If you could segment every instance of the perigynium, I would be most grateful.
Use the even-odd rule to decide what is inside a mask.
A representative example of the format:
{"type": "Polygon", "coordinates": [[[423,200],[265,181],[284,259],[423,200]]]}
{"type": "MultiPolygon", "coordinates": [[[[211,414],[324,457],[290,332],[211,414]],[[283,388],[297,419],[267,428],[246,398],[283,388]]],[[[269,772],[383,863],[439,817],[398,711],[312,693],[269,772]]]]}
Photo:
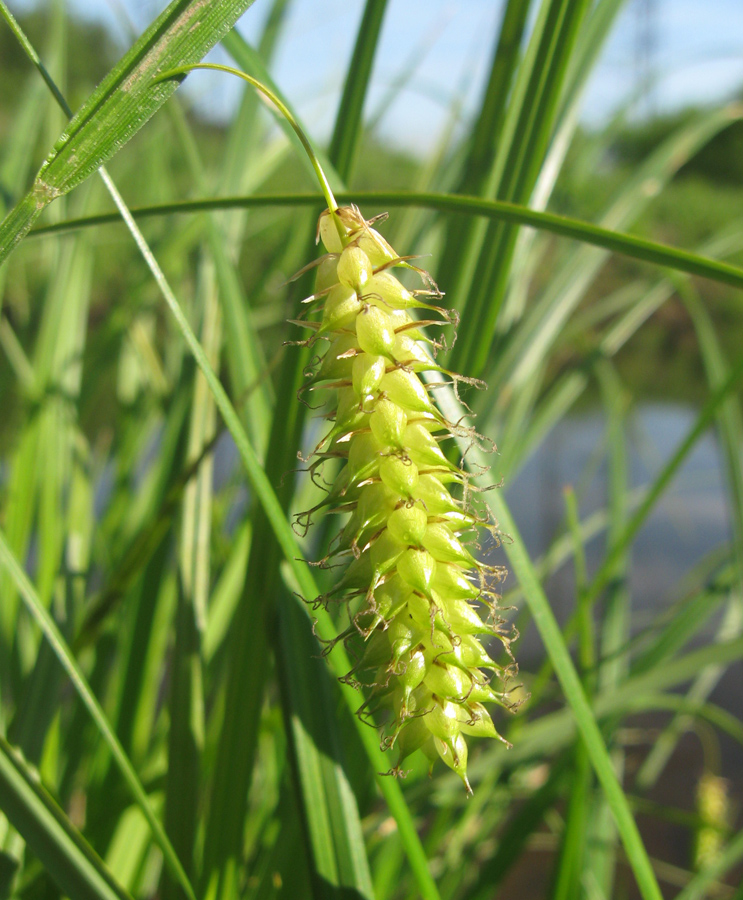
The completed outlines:
{"type": "Polygon", "coordinates": [[[498,536],[463,464],[452,463],[442,447],[447,438],[461,446],[483,439],[469,425],[448,421],[435,402],[435,390],[446,384],[475,383],[438,366],[434,358],[442,343],[426,335],[426,329],[456,324],[454,314],[435,304],[443,296],[428,275],[397,254],[355,207],[343,207],[321,214],[317,231],[327,253],[318,260],[315,293],[304,301],[309,313],[296,322],[313,330],[306,344],[320,351],[306,372],[309,391],[331,391],[329,428],[308,461],[313,479],[327,491],[323,502],[297,517],[298,528],[307,529],[314,513],[324,508],[348,517],[321,566],[347,566],[333,588],[315,602],[347,604],[351,622],[340,638],[362,647],[346,680],[362,688],[366,695],[360,714],[387,711],[382,747],[398,749],[397,772],[404,758],[419,748],[433,760],[438,756],[463,778],[468,791],[466,735],[501,739],[484,704],[513,708],[505,686],[517,667],[512,661],[503,667],[490,658],[479,636],[498,638],[510,657],[511,634],[499,616],[496,586],[504,571],[478,559],[477,535],[483,528],[498,536]],[[409,291],[394,275],[397,266],[416,271],[423,288],[409,291]],[[339,459],[342,466],[331,485],[322,469],[337,468],[339,459]]]}

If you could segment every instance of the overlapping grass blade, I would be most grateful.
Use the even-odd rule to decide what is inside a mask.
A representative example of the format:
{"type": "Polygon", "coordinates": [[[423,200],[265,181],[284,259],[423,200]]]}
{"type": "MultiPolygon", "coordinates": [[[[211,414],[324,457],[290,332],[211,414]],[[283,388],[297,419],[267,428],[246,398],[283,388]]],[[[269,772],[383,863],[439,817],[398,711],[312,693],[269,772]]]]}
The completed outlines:
{"type": "MultiPolygon", "coordinates": [[[[608,494],[609,526],[606,545],[610,548],[621,535],[629,513],[627,498],[629,491],[628,456],[626,437],[626,396],[616,371],[608,361],[602,361],[597,368],[597,374],[607,416],[607,440],[609,464],[608,494]]],[[[601,630],[601,661],[597,681],[599,689],[610,692],[619,688],[626,677],[629,670],[627,648],[630,639],[631,601],[628,585],[630,556],[627,551],[618,557],[612,580],[607,593],[601,630]]],[[[609,807],[604,797],[598,795],[592,805],[587,831],[593,838],[586,861],[586,878],[588,871],[605,895],[611,896],[614,891],[617,835],[609,807]]],[[[624,750],[616,745],[611,754],[618,780],[623,781],[625,769],[624,750]]],[[[618,723],[611,721],[605,730],[614,735],[618,723]]],[[[589,617],[591,607],[586,603],[589,617]]]]}
{"type": "Polygon", "coordinates": [[[466,900],[488,900],[518,859],[530,835],[534,833],[544,819],[545,813],[557,803],[563,791],[568,771],[569,756],[564,753],[552,766],[547,780],[529,798],[514,816],[500,837],[497,849],[491,858],[483,865],[473,886],[466,894],[466,900]]]}
{"type": "Polygon", "coordinates": [[[0,808],[42,863],[49,874],[63,892],[76,900],[132,900],[129,896],[115,881],[105,865],[29,770],[27,765],[4,739],[0,736],[0,808]]]}
{"type": "MultiPolygon", "coordinates": [[[[737,395],[732,391],[721,404],[715,415],[717,427],[724,455],[735,563],[737,570],[737,590],[732,590],[722,622],[717,630],[715,640],[729,640],[739,635],[743,629],[743,503],[743,464],[741,460],[740,449],[743,444],[743,427],[737,395]]],[[[703,358],[710,390],[721,389],[729,375],[729,368],[710,317],[693,288],[685,282],[677,279],[677,287],[693,321],[703,358]]],[[[638,774],[638,784],[646,788],[653,784],[667,762],[688,722],[688,717],[679,715],[675,717],[656,742],[638,774]]],[[[707,698],[724,673],[724,667],[710,666],[698,675],[688,693],[689,700],[700,703],[707,698]]]]}
{"type": "MultiPolygon", "coordinates": [[[[329,727],[336,719],[340,700],[337,689],[323,659],[317,657],[317,643],[307,613],[299,608],[293,598],[279,605],[279,627],[282,650],[279,655],[280,677],[284,689],[283,704],[301,792],[303,812],[308,828],[315,877],[338,887],[354,886],[359,895],[371,900],[373,891],[356,801],[345,770],[346,761],[337,726],[329,727]]],[[[322,897],[323,889],[318,885],[317,895],[322,897]]]]}
{"type": "MultiPolygon", "coordinates": [[[[585,864],[589,824],[590,804],[593,782],[591,769],[585,746],[579,745],[575,750],[571,763],[570,790],[562,835],[553,876],[553,895],[556,900],[567,900],[580,892],[585,864]]],[[[587,579],[586,553],[581,533],[577,498],[574,489],[565,489],[566,516],[573,543],[576,603],[575,616],[578,622],[578,656],[583,685],[590,700],[595,686],[595,643],[593,619],[590,608],[585,602],[585,590],[587,579]]]]}
{"type": "MultiPolygon", "coordinates": [[[[547,355],[568,317],[575,309],[607,256],[588,247],[579,247],[566,261],[551,280],[549,286],[512,335],[507,336],[489,380],[502,385],[507,378],[515,384],[524,383],[529,377],[535,365],[547,355]]],[[[727,126],[742,111],[736,107],[703,113],[673,134],[659,147],[622,188],[601,218],[601,226],[607,229],[627,228],[675,172],[714,135],[727,126]]],[[[669,266],[681,270],[680,259],[669,266]]]]}
{"type": "Polygon", "coordinates": [[[37,593],[9,547],[4,535],[0,531],[0,561],[8,571],[29,612],[40,627],[89,712],[114,757],[124,779],[141,809],[151,829],[155,840],[162,850],[166,863],[190,900],[195,900],[195,895],[181,864],[152,808],[146,793],[133,767],[111,727],[105,714],[89,687],[85,678],[54,621],[41,603],[37,593]]]}
{"type": "Polygon", "coordinates": [[[709,895],[708,891],[716,880],[722,878],[743,859],[743,832],[740,832],[732,838],[713,863],[701,870],[684,888],[677,896],[677,900],[702,900],[709,895]]]}
{"type": "MultiPolygon", "coordinates": [[[[500,173],[495,196],[499,199],[519,203],[528,202],[554,130],[559,101],[573,48],[590,5],[584,0],[545,0],[542,7],[546,13],[542,32],[535,26],[527,56],[533,63],[521,103],[513,103],[512,130],[504,132],[503,150],[495,164],[500,173]]],[[[518,230],[501,223],[492,223],[487,230],[477,265],[464,295],[456,297],[457,306],[464,315],[458,342],[451,356],[451,364],[455,371],[463,367],[463,361],[467,361],[467,370],[474,375],[482,374],[492,338],[494,326],[504,298],[509,278],[518,230]]]]}
{"type": "Polygon", "coordinates": [[[356,43],[347,72],[345,83],[336,117],[335,127],[328,151],[328,156],[345,182],[349,182],[354,168],[357,150],[363,129],[362,114],[382,24],[388,0],[367,0],[358,30],[356,43]]]}
{"type": "MultiPolygon", "coordinates": [[[[403,192],[361,191],[353,192],[335,191],[338,202],[356,202],[378,207],[413,206],[454,213],[465,213],[534,227],[632,258],[712,280],[743,289],[743,268],[681,249],[560,215],[536,211],[514,204],[455,195],[403,192]]],[[[192,213],[210,210],[278,206],[316,206],[322,202],[320,195],[300,194],[267,194],[248,197],[230,197],[183,201],[131,210],[134,219],[165,215],[171,213],[192,213]]],[[[42,236],[79,228],[110,224],[120,221],[118,214],[102,214],[34,229],[29,236],[42,236]]]]}
{"type": "MultiPolygon", "coordinates": [[[[521,46],[528,16],[529,4],[524,3],[521,10],[516,3],[506,9],[501,32],[505,43],[495,51],[500,51],[504,74],[496,80],[504,91],[503,104],[508,97],[508,104],[501,113],[502,121],[497,123],[497,144],[489,152],[489,167],[480,177],[480,194],[489,200],[506,199],[500,194],[502,181],[508,158],[521,136],[517,131],[518,121],[524,110],[530,83],[538,83],[539,45],[544,38],[551,7],[550,0],[543,0],[537,7],[528,42],[522,57],[521,46]]],[[[439,278],[447,284],[450,292],[456,297],[468,298],[472,290],[476,269],[490,228],[483,223],[471,225],[462,253],[456,254],[454,249],[444,252],[444,266],[439,273],[439,278]]]]}
{"type": "MultiPolygon", "coordinates": [[[[173,0],[110,72],[70,122],[42,167],[29,193],[0,224],[0,264],[23,237],[45,206],[83,181],[124,145],[170,96],[178,85],[172,81],[156,81],[156,76],[165,69],[198,61],[221,39],[250,5],[253,0],[225,0],[218,4],[205,4],[200,0],[173,0]]],[[[3,2],[0,11],[44,77],[62,107],[66,106],[61,94],[3,2]]]]}

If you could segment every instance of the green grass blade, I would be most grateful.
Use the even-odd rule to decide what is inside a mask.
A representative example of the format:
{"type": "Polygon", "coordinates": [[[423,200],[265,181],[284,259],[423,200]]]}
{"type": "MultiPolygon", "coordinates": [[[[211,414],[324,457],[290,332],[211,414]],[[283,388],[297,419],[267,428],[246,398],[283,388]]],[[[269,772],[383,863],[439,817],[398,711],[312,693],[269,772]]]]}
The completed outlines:
{"type": "MultiPolygon", "coordinates": [[[[572,50],[590,5],[586,0],[551,0],[536,54],[536,60],[519,113],[512,143],[505,158],[497,194],[499,199],[527,204],[533,189],[553,132],[560,96],[572,50]]],[[[451,364],[456,372],[466,360],[468,371],[475,375],[482,373],[492,338],[494,326],[506,292],[518,230],[500,223],[493,223],[488,229],[472,283],[472,291],[458,298],[458,307],[464,315],[458,341],[451,356],[451,364]]]]}
{"type": "Polygon", "coordinates": [[[521,584],[535,623],[551,660],[566,699],[572,709],[575,720],[595,772],[610,807],[641,894],[645,900],[661,900],[662,896],[646,851],[624,794],[615,774],[614,768],[551,608],[522,542],[510,512],[500,494],[495,492],[490,502],[501,529],[512,537],[512,542],[505,546],[509,560],[521,584]]]}
{"type": "Polygon", "coordinates": [[[480,108],[477,122],[472,133],[470,153],[463,170],[458,193],[481,196],[487,178],[495,159],[511,86],[516,73],[521,52],[521,46],[531,5],[530,0],[510,0],[505,8],[490,72],[490,76],[480,108]]]}
{"type": "Polygon", "coordinates": [[[484,863],[473,886],[466,895],[466,900],[489,900],[494,896],[494,892],[518,859],[529,838],[536,830],[544,818],[546,812],[556,804],[562,792],[568,771],[569,756],[564,755],[551,766],[548,779],[528,799],[521,809],[515,814],[500,838],[497,849],[491,858],[484,863]]]}
{"type": "Polygon", "coordinates": [[[212,592],[206,630],[204,638],[204,652],[207,663],[211,661],[226,639],[237,605],[241,588],[244,583],[251,539],[251,528],[248,522],[233,537],[233,549],[212,592]]]}
{"type": "MultiPolygon", "coordinates": [[[[480,193],[488,199],[512,200],[502,194],[502,184],[508,160],[522,136],[518,126],[522,116],[527,114],[527,94],[539,80],[539,72],[545,61],[540,56],[540,47],[544,39],[550,17],[559,8],[557,3],[544,0],[537,5],[527,44],[520,59],[520,48],[513,48],[507,45],[496,50],[515,57],[508,61],[514,70],[511,76],[513,83],[498,134],[498,143],[485,181],[481,183],[480,193]]],[[[462,254],[455,257],[452,272],[443,269],[439,277],[446,280],[449,291],[456,297],[469,298],[472,293],[477,269],[487,237],[492,233],[492,228],[484,223],[471,226],[462,254]]],[[[522,42],[524,23],[514,36],[522,42]]],[[[518,10],[510,11],[512,16],[518,16],[518,10]]],[[[513,24],[517,30],[519,24],[517,19],[513,24]]],[[[444,255],[445,260],[450,252],[445,250],[444,255]]]]}
{"type": "Polygon", "coordinates": [[[4,739],[0,736],[0,807],[63,893],[77,900],[132,900],[129,896],[115,881],[105,865],[40,784],[38,779],[4,739]]]}
{"type": "MultiPolygon", "coordinates": [[[[715,636],[716,640],[729,640],[739,635],[743,627],[742,604],[743,572],[743,464],[739,450],[743,444],[743,427],[737,393],[731,392],[717,410],[715,417],[725,460],[726,478],[730,500],[728,504],[737,572],[738,592],[731,595],[726,612],[715,636]]],[[[710,389],[719,389],[724,385],[729,369],[709,314],[692,286],[678,279],[677,289],[691,316],[698,338],[710,389]]],[[[688,717],[678,715],[668,726],[659,737],[638,773],[638,785],[645,788],[653,784],[665,766],[688,722],[688,717]]],[[[697,702],[706,699],[724,674],[724,667],[711,666],[699,674],[688,693],[689,698],[697,702]]]]}
{"type": "MultiPolygon", "coordinates": [[[[495,186],[488,185],[499,146],[511,87],[516,75],[521,54],[521,47],[531,4],[529,0],[509,0],[504,11],[486,90],[481,103],[477,121],[473,129],[469,153],[459,179],[457,193],[478,196],[490,196],[495,186]]],[[[484,234],[484,223],[458,215],[448,223],[447,237],[438,269],[438,277],[455,293],[459,290],[465,279],[471,276],[471,270],[484,234]]]]}
{"type": "Polygon", "coordinates": [[[569,108],[576,105],[586,86],[591,73],[609,35],[616,18],[628,0],[599,0],[593,7],[578,36],[572,57],[568,60],[568,69],[565,79],[565,87],[561,100],[561,108],[557,117],[558,122],[564,122],[569,115],[569,108]]]}
{"type": "Polygon", "coordinates": [[[106,863],[122,884],[132,893],[136,895],[141,872],[145,862],[150,843],[147,826],[138,807],[130,806],[121,816],[106,855],[106,863]]]}
{"type": "MultiPolygon", "coordinates": [[[[44,207],[82,182],[123,146],[160,107],[178,86],[175,81],[155,81],[159,73],[175,66],[198,62],[227,32],[253,0],[224,0],[218,4],[205,4],[199,0],[173,0],[110,72],[70,122],[42,167],[29,193],[0,225],[0,264],[29,229],[44,207]]],[[[0,2],[0,12],[13,29],[26,52],[39,69],[61,106],[65,108],[64,100],[33,49],[14,21],[5,3],[0,2]]]]}
{"type": "MultiPolygon", "coordinates": [[[[570,149],[573,145],[576,132],[580,131],[580,103],[591,72],[604,45],[615,18],[624,4],[624,0],[602,0],[596,3],[581,28],[568,64],[556,119],[555,133],[539,173],[529,202],[531,207],[543,211],[550,200],[570,149]]],[[[514,321],[522,317],[530,290],[531,282],[537,277],[545,246],[538,242],[539,233],[529,230],[519,233],[515,247],[510,281],[499,318],[498,330],[506,333],[514,321]]],[[[600,144],[604,134],[590,136],[592,145],[600,144]]],[[[604,144],[601,148],[606,152],[609,148],[604,144]]]]}
{"type": "Polygon", "coordinates": [[[585,746],[581,744],[576,749],[574,756],[570,790],[564,828],[557,861],[552,897],[556,900],[570,900],[580,895],[585,861],[589,822],[589,805],[592,783],[592,773],[585,746]]]}
{"type": "Polygon", "coordinates": [[[610,581],[615,566],[645,522],[650,511],[668,486],[681,465],[691,450],[710,425],[721,405],[737,387],[743,375],[743,358],[741,358],[728,376],[710,396],[694,423],[649,489],[643,501],[622,530],[596,574],[588,591],[590,598],[595,599],[610,581]]]}
{"type": "MultiPolygon", "coordinates": [[[[563,237],[570,238],[625,256],[743,289],[743,268],[722,262],[680,249],[564,216],[536,211],[510,203],[455,195],[403,192],[374,192],[360,191],[353,193],[336,191],[336,199],[340,202],[356,202],[376,207],[414,206],[450,213],[466,213],[538,228],[563,237]]],[[[222,209],[251,208],[267,206],[316,206],[322,203],[322,196],[313,194],[268,194],[250,197],[231,197],[184,201],[130,210],[135,219],[178,213],[190,213],[222,209]]],[[[121,217],[116,214],[102,214],[33,229],[30,236],[40,236],[119,222],[121,217]]]]}
{"type": "MultiPolygon", "coordinates": [[[[205,723],[205,678],[203,662],[203,639],[206,626],[210,581],[210,563],[212,512],[213,457],[207,450],[216,428],[216,414],[211,395],[202,375],[198,374],[194,382],[187,460],[191,463],[197,462],[197,468],[184,493],[179,553],[178,602],[176,614],[176,635],[171,666],[170,727],[168,745],[168,769],[166,782],[165,825],[191,880],[195,872],[195,845],[198,827],[205,723]]],[[[220,309],[211,268],[202,261],[197,302],[203,313],[202,333],[205,351],[217,367],[222,334],[220,309]]],[[[178,894],[178,884],[168,878],[163,881],[163,896],[175,899],[178,894]]]]}
{"type": "MultiPolygon", "coordinates": [[[[162,536],[150,559],[142,566],[138,588],[127,592],[127,618],[119,646],[119,662],[120,676],[114,724],[125,750],[135,763],[145,759],[147,747],[155,723],[161,673],[161,661],[165,652],[165,644],[172,625],[173,616],[170,609],[167,576],[167,567],[173,551],[171,536],[167,534],[162,536]]],[[[111,769],[107,786],[116,778],[115,770],[111,769]]]]}
{"type": "Polygon", "coordinates": [[[722,851],[716,861],[703,869],[691,880],[677,896],[676,900],[702,900],[710,895],[709,890],[713,883],[726,875],[728,871],[738,864],[743,857],[743,832],[738,832],[722,851]]]}
{"type": "MultiPolygon", "coordinates": [[[[307,612],[300,609],[292,596],[279,605],[280,652],[277,661],[281,669],[284,698],[282,705],[287,722],[287,732],[293,745],[302,797],[303,813],[307,823],[316,876],[339,889],[355,889],[360,896],[372,900],[373,890],[356,801],[344,770],[345,762],[335,723],[338,703],[337,690],[324,660],[318,653],[318,647],[307,612]]],[[[317,896],[322,897],[325,891],[318,886],[317,896]]]]}
{"type": "MultiPolygon", "coordinates": [[[[608,361],[601,361],[596,370],[607,416],[607,440],[609,463],[609,526],[607,534],[607,543],[610,547],[620,535],[627,520],[629,485],[626,433],[626,397],[617,373],[608,361]]],[[[616,690],[627,677],[628,663],[626,647],[630,637],[631,603],[629,588],[629,553],[625,552],[618,558],[604,608],[601,639],[601,663],[598,675],[598,686],[602,691],[616,690]]],[[[586,861],[586,877],[589,872],[604,894],[609,896],[613,895],[617,835],[608,805],[603,797],[597,797],[588,824],[588,833],[593,837],[586,861]]],[[[623,780],[625,765],[624,753],[621,746],[615,746],[610,755],[619,781],[623,780]]],[[[611,722],[605,728],[614,736],[617,723],[611,722]]]]}
{"type": "MultiPolygon", "coordinates": [[[[130,213],[114,186],[110,183],[109,188],[116,199],[120,212],[155,278],[166,302],[189,348],[206,379],[224,421],[233,437],[255,495],[264,510],[282,552],[304,596],[315,596],[319,593],[307,565],[302,560],[295,536],[267,475],[254,450],[224,389],[215,374],[201,346],[196,338],[165,277],[130,213]]],[[[438,892],[428,869],[427,859],[399,785],[390,778],[379,777],[377,783],[398,826],[401,841],[406,850],[415,879],[424,900],[438,900],[438,892]]],[[[375,736],[367,726],[359,721],[358,729],[365,749],[376,772],[385,770],[387,765],[375,736]]],[[[327,613],[321,609],[317,611],[319,634],[325,641],[335,638],[335,630],[327,613]]],[[[334,664],[339,675],[350,670],[350,662],[341,647],[337,647],[334,656],[334,664]]],[[[355,710],[358,705],[358,695],[351,688],[345,687],[343,693],[350,707],[355,710]]]]}
{"type": "Polygon", "coordinates": [[[388,0],[367,0],[357,35],[357,39],[349,67],[336,119],[336,123],[328,151],[328,156],[345,182],[350,182],[362,129],[362,114],[376,49],[388,0]]]}
{"type": "MultiPolygon", "coordinates": [[[[508,378],[516,385],[528,380],[531,372],[549,353],[569,316],[575,309],[605,261],[606,255],[587,247],[578,247],[555,272],[548,286],[520,325],[507,336],[498,355],[498,361],[490,380],[502,384],[508,378]]],[[[601,218],[601,225],[609,230],[629,227],[647,206],[651,197],[665,185],[685,161],[689,159],[716,134],[728,126],[741,112],[740,106],[701,113],[663,142],[638,169],[617,194],[601,218]]]]}
{"type": "Polygon", "coordinates": [[[155,840],[162,850],[165,861],[181,885],[189,900],[195,900],[195,895],[181,864],[152,808],[143,786],[110,725],[103,710],[90,689],[84,676],[52,618],[41,603],[36,591],[7,544],[4,534],[0,531],[0,562],[9,572],[29,612],[38,624],[72,682],[75,689],[90,713],[97,727],[113,755],[124,779],[143,812],[151,829],[155,840]]]}

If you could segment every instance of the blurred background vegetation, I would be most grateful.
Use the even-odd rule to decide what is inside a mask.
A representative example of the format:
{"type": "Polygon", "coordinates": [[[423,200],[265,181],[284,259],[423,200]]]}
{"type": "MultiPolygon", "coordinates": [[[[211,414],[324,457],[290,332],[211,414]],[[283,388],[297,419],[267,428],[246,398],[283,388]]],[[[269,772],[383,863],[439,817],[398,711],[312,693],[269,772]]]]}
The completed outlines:
{"type": "MultiPolygon", "coordinates": [[[[415,762],[399,796],[420,836],[436,889],[415,868],[415,843],[375,782],[374,771],[307,626],[288,613],[297,586],[266,542],[251,548],[251,535],[269,531],[237,455],[134,242],[120,223],[26,239],[0,271],[0,524],[103,704],[200,897],[437,897],[651,897],[622,846],[533,622],[518,571],[504,587],[522,638],[514,647],[529,702],[502,726],[516,750],[472,748],[474,800],[466,802],[453,775],[415,762]],[[258,731],[246,739],[245,770],[219,780],[220,746],[242,689],[230,686],[241,653],[265,652],[261,689],[244,702],[257,708],[258,731]],[[266,628],[243,650],[235,643],[241,609],[265,589],[266,628]],[[332,759],[343,773],[318,775],[324,794],[302,768],[298,716],[321,760],[332,759]],[[326,716],[308,725],[296,691],[319,678],[326,716]],[[215,811],[225,802],[237,850],[216,850],[215,811]],[[328,805],[328,822],[313,820],[314,803],[328,805]]],[[[664,897],[741,897],[743,785],[741,655],[743,460],[740,378],[718,403],[715,392],[743,357],[741,289],[523,229],[514,249],[502,233],[506,273],[497,323],[467,300],[456,363],[461,372],[487,379],[490,391],[473,399],[480,428],[500,446],[493,467],[581,675],[664,897]],[[713,401],[715,407],[677,464],[672,456],[713,401]],[[715,643],[727,645],[718,666],[715,643]]],[[[635,116],[630,104],[598,127],[573,115],[586,72],[557,70],[562,92],[542,146],[528,145],[536,167],[511,193],[494,195],[743,265],[743,120],[738,103],[635,116]]],[[[283,475],[313,442],[287,390],[285,350],[301,289],[286,282],[309,258],[315,212],[270,204],[250,211],[181,215],[170,209],[140,225],[262,458],[281,444],[274,463],[283,475]],[[284,444],[272,420],[286,421],[284,444]]],[[[5,574],[0,652],[0,733],[17,748],[132,897],[182,895],[95,728],[18,604],[16,587],[5,574]]],[[[223,122],[179,94],[110,161],[109,170],[131,209],[211,196],[317,191],[305,164],[249,90],[223,122]]],[[[486,196],[500,142],[479,157],[477,141],[497,104],[480,88],[479,106],[470,118],[454,107],[438,142],[415,155],[360,124],[350,156],[328,151],[350,192],[416,190],[486,196]]],[[[66,123],[12,31],[0,22],[0,205],[7,211],[23,196],[66,123]]],[[[75,111],[121,56],[110,33],[54,3],[19,20],[75,111]]],[[[487,261],[487,242],[467,218],[404,205],[382,229],[400,253],[423,252],[443,291],[468,283],[459,266],[460,231],[487,261]]],[[[53,866],[4,819],[0,825],[0,898],[60,896],[53,866]]],[[[113,209],[102,184],[92,178],[45,210],[42,227],[113,209]]],[[[270,8],[263,35],[250,52],[230,51],[239,66],[272,64],[291,2],[258,0],[270,8]]],[[[604,16],[603,41],[622,3],[564,3],[584,28],[604,16]]],[[[287,508],[306,508],[310,486],[275,477],[273,485],[287,508]]],[[[569,52],[589,69],[596,59],[578,31],[569,52]]],[[[301,544],[309,559],[319,556],[324,533],[301,544]]],[[[523,2],[535,14],[560,3],[523,2]]],[[[388,208],[371,200],[362,207],[367,216],[388,208]]]]}

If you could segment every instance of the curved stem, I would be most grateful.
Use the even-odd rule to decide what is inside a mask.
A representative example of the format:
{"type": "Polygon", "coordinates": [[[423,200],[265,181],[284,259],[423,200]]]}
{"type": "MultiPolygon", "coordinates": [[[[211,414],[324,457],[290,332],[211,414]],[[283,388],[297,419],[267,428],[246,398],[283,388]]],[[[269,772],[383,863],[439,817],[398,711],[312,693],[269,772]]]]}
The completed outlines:
{"type": "Polygon", "coordinates": [[[337,204],[330,185],[314,150],[307,136],[292,112],[280,98],[267,86],[255,78],[236,68],[220,64],[208,63],[200,63],[181,66],[171,69],[159,75],[156,81],[161,81],[179,75],[185,75],[196,69],[208,69],[226,72],[234,75],[246,81],[254,87],[279,110],[293,129],[298,137],[309,158],[317,177],[329,211],[335,222],[341,239],[346,236],[337,214],[337,204]]]}

